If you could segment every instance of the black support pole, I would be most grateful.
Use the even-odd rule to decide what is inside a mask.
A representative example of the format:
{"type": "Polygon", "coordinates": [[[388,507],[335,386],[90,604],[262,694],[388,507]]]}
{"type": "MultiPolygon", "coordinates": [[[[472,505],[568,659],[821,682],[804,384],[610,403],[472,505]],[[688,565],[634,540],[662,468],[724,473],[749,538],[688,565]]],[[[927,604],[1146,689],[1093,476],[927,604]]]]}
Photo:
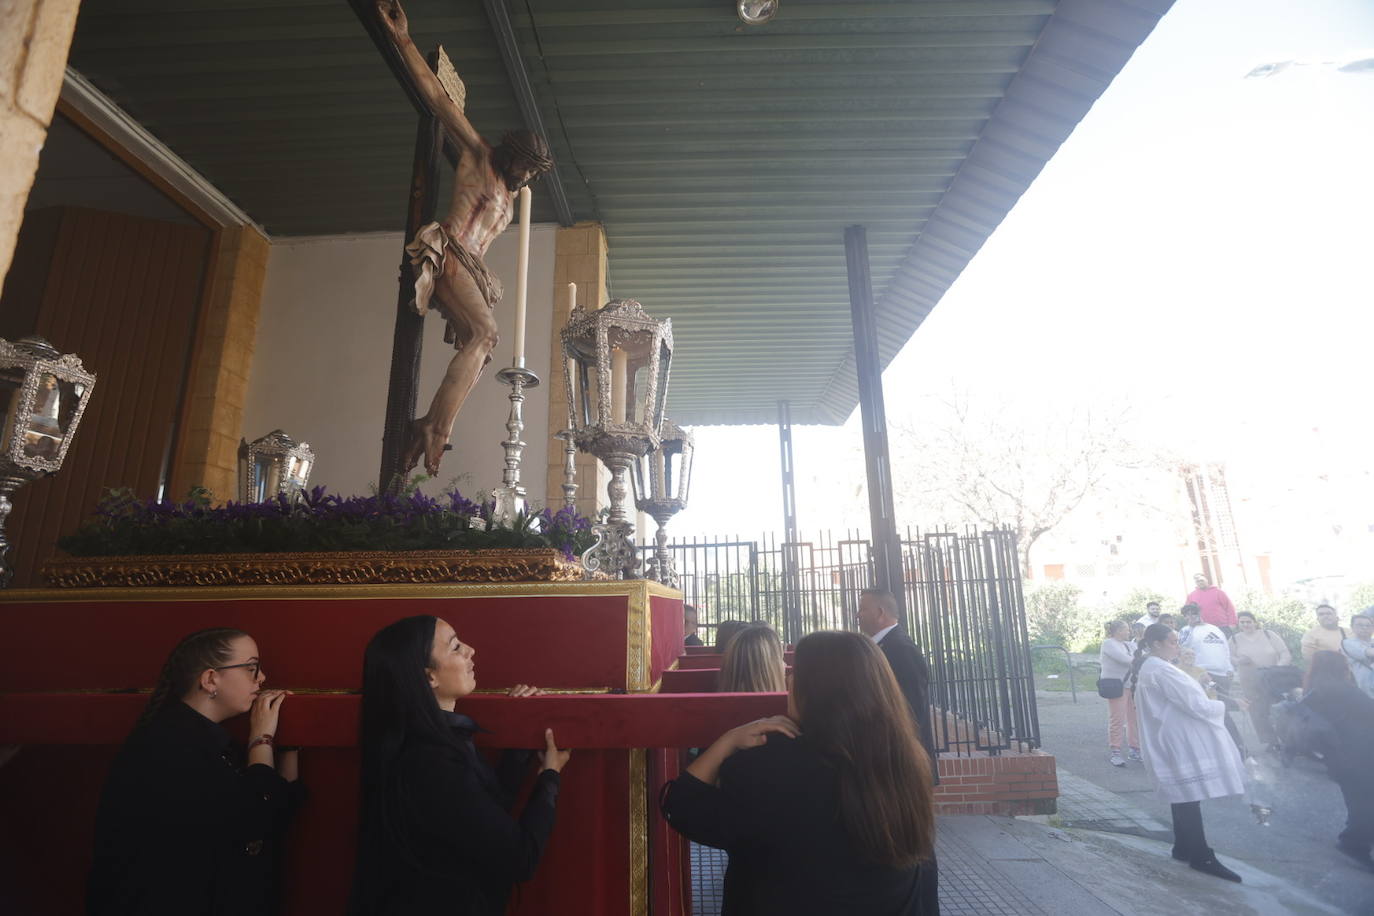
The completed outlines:
{"type": "MultiPolygon", "coordinates": [[[[400,275],[378,485],[379,492],[394,491],[399,488],[407,471],[403,459],[417,402],[424,318],[416,313],[410,303],[414,297],[414,275],[408,259],[403,253],[400,275]]],[[[407,207],[405,240],[411,241],[421,227],[434,220],[440,183],[438,173],[444,140],[442,130],[436,118],[420,117],[414,153],[410,199],[407,207]]],[[[432,54],[430,64],[434,66],[436,59],[432,54]]]]}
{"type": "Polygon", "coordinates": [[[845,228],[845,244],[856,367],[863,432],[872,535],[875,586],[893,592],[901,610],[905,611],[905,595],[901,547],[896,526],[886,419],[877,342],[874,307],[865,227],[856,225],[845,228]]]}
{"type": "Polygon", "coordinates": [[[792,645],[801,637],[800,580],[798,571],[797,554],[799,537],[797,519],[795,469],[793,454],[792,430],[789,401],[779,400],[778,405],[778,426],[779,430],[784,522],[784,538],[781,547],[782,551],[784,578],[784,639],[792,645]]]}

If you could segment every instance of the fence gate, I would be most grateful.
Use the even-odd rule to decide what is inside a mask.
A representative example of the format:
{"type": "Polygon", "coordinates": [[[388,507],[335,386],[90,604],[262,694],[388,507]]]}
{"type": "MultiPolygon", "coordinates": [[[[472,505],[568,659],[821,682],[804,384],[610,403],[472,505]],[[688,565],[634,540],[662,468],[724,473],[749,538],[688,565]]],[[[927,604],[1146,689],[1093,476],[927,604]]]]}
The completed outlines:
{"type": "MultiPolygon", "coordinates": [[[[1025,609],[1014,532],[1007,530],[959,532],[907,532],[901,543],[907,629],[926,654],[932,670],[931,701],[943,714],[934,723],[938,751],[953,755],[1026,750],[1040,745],[1025,609]]],[[[712,643],[717,625],[726,620],[767,622],[790,644],[816,629],[855,629],[859,593],[874,581],[870,541],[849,531],[839,540],[827,532],[810,541],[779,542],[767,536],[755,541],[736,538],[678,540],[670,544],[686,602],[697,607],[703,642],[712,643]]]]}

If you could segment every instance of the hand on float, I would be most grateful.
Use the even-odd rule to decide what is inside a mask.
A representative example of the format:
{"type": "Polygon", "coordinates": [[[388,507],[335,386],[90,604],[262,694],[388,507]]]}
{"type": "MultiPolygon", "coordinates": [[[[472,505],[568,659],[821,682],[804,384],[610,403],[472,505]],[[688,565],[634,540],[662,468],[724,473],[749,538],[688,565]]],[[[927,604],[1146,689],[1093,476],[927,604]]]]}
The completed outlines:
{"type": "Polygon", "coordinates": [[[737,750],[760,746],[766,743],[768,734],[778,733],[794,739],[800,735],[800,728],[793,720],[784,715],[759,719],[736,728],[727,733],[732,749],[737,750]]]}
{"type": "Polygon", "coordinates": [[[281,704],[286,696],[293,695],[288,690],[264,690],[259,693],[252,706],[250,714],[250,734],[253,739],[265,735],[273,738],[277,730],[281,704]]]}
{"type": "Polygon", "coordinates": [[[299,773],[299,748],[293,748],[287,749],[283,748],[278,750],[276,758],[276,768],[280,776],[288,783],[297,781],[299,773]]]}
{"type": "Polygon", "coordinates": [[[570,750],[559,750],[556,745],[553,733],[551,728],[546,728],[545,732],[546,746],[542,753],[542,763],[541,770],[552,770],[559,773],[570,757],[570,750]]]}
{"type": "Polygon", "coordinates": [[[507,695],[511,697],[522,697],[539,696],[544,695],[544,690],[533,686],[522,684],[518,684],[507,689],[507,695]]]}

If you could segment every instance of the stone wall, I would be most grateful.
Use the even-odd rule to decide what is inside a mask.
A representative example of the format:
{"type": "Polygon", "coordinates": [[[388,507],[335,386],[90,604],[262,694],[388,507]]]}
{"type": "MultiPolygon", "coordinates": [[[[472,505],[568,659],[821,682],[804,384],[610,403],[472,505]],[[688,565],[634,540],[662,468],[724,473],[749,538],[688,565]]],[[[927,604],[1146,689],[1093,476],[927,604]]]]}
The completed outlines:
{"type": "Polygon", "coordinates": [[[78,0],[0,0],[0,280],[7,274],[38,161],[61,88],[79,4],[78,0]]]}

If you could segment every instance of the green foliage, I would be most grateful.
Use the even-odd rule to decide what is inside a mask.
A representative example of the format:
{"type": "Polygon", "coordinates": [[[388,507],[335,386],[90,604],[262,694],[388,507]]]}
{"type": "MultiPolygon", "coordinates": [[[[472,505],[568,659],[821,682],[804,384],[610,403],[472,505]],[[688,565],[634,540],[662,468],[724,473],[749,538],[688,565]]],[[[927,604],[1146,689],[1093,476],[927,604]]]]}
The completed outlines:
{"type": "Polygon", "coordinates": [[[1343,615],[1348,619],[1350,615],[1361,612],[1366,609],[1374,607],[1374,582],[1358,584],[1352,588],[1346,598],[1348,612],[1344,609],[1340,609],[1343,615]]]}
{"type": "Polygon", "coordinates": [[[1316,624],[1312,607],[1302,599],[1289,594],[1269,595],[1259,589],[1250,589],[1233,598],[1237,611],[1247,611],[1254,614],[1260,627],[1271,630],[1287,644],[1295,660],[1299,658],[1301,635],[1316,624]]]}
{"type": "Polygon", "coordinates": [[[522,514],[509,529],[493,523],[491,503],[469,501],[454,490],[433,499],[418,491],[418,486],[407,486],[402,493],[348,498],[327,494],[322,486],[292,497],[282,494],[260,503],[231,503],[213,508],[208,490],[193,491],[184,503],[141,500],[128,488],[112,489],[75,532],[59,539],[58,546],[73,556],[154,555],[344,551],[398,551],[503,548],[557,548],[571,559],[592,545],[590,523],[570,509],[522,514]]]}
{"type": "Polygon", "coordinates": [[[1148,586],[1138,586],[1112,605],[1111,615],[1103,623],[1118,619],[1129,624],[1140,618],[1145,612],[1145,605],[1152,600],[1160,603],[1162,613],[1176,613],[1181,603],[1177,598],[1171,598],[1148,586]]]}
{"type": "Polygon", "coordinates": [[[1062,645],[1072,652],[1086,651],[1089,646],[1101,641],[1103,620],[1100,613],[1080,606],[1081,589],[1071,584],[1062,582],[1047,582],[1026,589],[1026,610],[1028,627],[1032,644],[1062,645]]]}

